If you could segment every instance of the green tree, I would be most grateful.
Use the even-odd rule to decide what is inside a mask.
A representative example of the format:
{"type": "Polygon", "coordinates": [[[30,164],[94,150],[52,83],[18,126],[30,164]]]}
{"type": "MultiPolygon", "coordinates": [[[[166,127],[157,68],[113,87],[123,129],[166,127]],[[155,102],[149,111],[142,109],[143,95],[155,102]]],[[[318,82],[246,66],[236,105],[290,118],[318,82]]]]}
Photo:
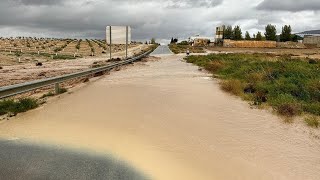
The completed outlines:
{"type": "Polygon", "coordinates": [[[156,44],[156,42],[155,38],[152,38],[151,40],[151,44],[156,44]]]}
{"type": "Polygon", "coordinates": [[[179,43],[177,44],[179,45],[189,45],[188,41],[183,41],[179,43]]]}
{"type": "Polygon", "coordinates": [[[232,26],[227,26],[224,31],[224,39],[232,39],[233,33],[233,31],[232,26]]]}
{"type": "Polygon", "coordinates": [[[251,40],[251,37],[248,31],[246,31],[245,38],[245,40],[251,40]]]}
{"type": "Polygon", "coordinates": [[[276,33],[277,33],[276,28],[276,26],[270,24],[266,26],[265,30],[265,34],[266,40],[275,41],[277,40],[276,33]]]}
{"type": "Polygon", "coordinates": [[[256,40],[258,41],[262,41],[263,37],[262,38],[262,33],[259,31],[256,36],[256,40]]]}
{"type": "Polygon", "coordinates": [[[233,33],[233,40],[242,40],[243,39],[242,35],[242,31],[240,27],[241,26],[235,26],[233,33]]]}
{"type": "Polygon", "coordinates": [[[290,25],[284,25],[286,26],[282,27],[282,32],[280,36],[280,40],[283,42],[290,41],[292,40],[292,33],[291,35],[292,30],[290,25]]]}
{"type": "Polygon", "coordinates": [[[174,42],[174,40],[172,36],[170,44],[173,44],[174,42]]]}
{"type": "Polygon", "coordinates": [[[303,40],[303,38],[295,34],[293,35],[292,35],[291,39],[293,40],[291,41],[298,42],[299,40],[303,40]]]}

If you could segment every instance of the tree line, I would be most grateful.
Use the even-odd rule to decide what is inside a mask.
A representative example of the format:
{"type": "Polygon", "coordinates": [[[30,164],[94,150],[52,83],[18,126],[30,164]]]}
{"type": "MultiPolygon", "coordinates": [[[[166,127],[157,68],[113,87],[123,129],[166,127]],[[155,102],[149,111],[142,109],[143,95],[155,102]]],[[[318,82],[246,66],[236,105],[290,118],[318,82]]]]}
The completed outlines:
{"type": "Polygon", "coordinates": [[[241,29],[240,26],[236,26],[233,28],[232,26],[228,26],[224,28],[224,39],[239,40],[249,40],[264,41],[262,40],[276,41],[280,40],[282,42],[290,41],[294,41],[297,42],[300,38],[296,35],[292,34],[292,29],[290,25],[286,25],[282,27],[282,31],[279,37],[277,34],[276,26],[271,24],[268,24],[265,28],[264,36],[263,37],[262,32],[259,31],[251,37],[250,33],[246,30],[244,37],[241,29]]]}

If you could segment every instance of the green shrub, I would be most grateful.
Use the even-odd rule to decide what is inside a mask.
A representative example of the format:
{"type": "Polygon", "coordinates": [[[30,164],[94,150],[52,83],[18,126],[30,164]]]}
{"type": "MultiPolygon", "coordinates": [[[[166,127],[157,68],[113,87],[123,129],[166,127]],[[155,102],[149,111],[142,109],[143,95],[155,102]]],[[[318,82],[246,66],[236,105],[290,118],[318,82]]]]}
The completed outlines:
{"type": "Polygon", "coordinates": [[[65,88],[59,88],[59,93],[57,94],[62,94],[67,92],[68,90],[65,88]]]}
{"type": "Polygon", "coordinates": [[[9,100],[5,100],[0,102],[0,115],[3,115],[8,113],[12,113],[15,115],[19,113],[28,111],[29,110],[37,108],[39,106],[37,100],[29,98],[25,98],[21,99],[17,100],[19,101],[9,100]]]}
{"type": "Polygon", "coordinates": [[[211,54],[204,56],[192,56],[186,57],[186,61],[202,67],[215,74],[220,78],[224,80],[221,84],[222,89],[233,94],[241,96],[245,99],[251,101],[256,105],[266,104],[272,106],[279,114],[291,117],[305,112],[315,115],[320,115],[320,63],[309,63],[309,61],[305,59],[295,59],[288,55],[279,57],[267,54],[211,54]]]}
{"type": "Polygon", "coordinates": [[[12,100],[2,100],[4,101],[0,101],[0,115],[2,115],[6,114],[11,111],[12,107],[16,106],[15,105],[15,102],[12,100]]]}
{"type": "Polygon", "coordinates": [[[76,50],[77,48],[79,50],[81,45],[82,39],[80,39],[77,44],[76,46],[76,50]]]}
{"type": "Polygon", "coordinates": [[[317,117],[313,116],[305,118],[305,121],[307,125],[311,127],[318,128],[319,126],[319,119],[317,117]]]}
{"type": "Polygon", "coordinates": [[[304,111],[309,113],[312,114],[320,116],[320,102],[316,102],[312,103],[311,102],[309,103],[305,103],[303,106],[304,111]]]}
{"type": "Polygon", "coordinates": [[[54,52],[58,53],[56,52],[62,51],[62,48],[60,47],[56,48],[55,47],[54,52]]]}
{"type": "Polygon", "coordinates": [[[59,54],[61,55],[55,55],[54,54],[53,59],[61,59],[65,60],[70,59],[75,59],[77,58],[71,55],[65,55],[59,54]]]}
{"type": "Polygon", "coordinates": [[[300,115],[303,109],[302,108],[301,104],[299,104],[297,100],[291,95],[287,94],[280,94],[276,97],[274,97],[272,98],[270,103],[277,112],[281,115],[291,117],[298,115],[300,115]]]}
{"type": "Polygon", "coordinates": [[[248,81],[249,82],[253,84],[256,84],[264,80],[266,76],[264,72],[254,72],[247,74],[246,77],[248,81]]]}
{"type": "Polygon", "coordinates": [[[32,109],[37,108],[39,106],[37,102],[37,100],[29,98],[26,98],[18,100],[14,109],[13,112],[14,113],[16,114],[17,113],[25,112],[32,109]]]}

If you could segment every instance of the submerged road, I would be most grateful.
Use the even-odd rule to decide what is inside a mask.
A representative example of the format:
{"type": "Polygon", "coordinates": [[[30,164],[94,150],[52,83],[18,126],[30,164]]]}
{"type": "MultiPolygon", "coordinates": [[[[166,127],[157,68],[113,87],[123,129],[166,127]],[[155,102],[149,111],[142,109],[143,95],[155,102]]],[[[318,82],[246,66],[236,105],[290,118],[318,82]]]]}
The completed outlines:
{"type": "MultiPolygon", "coordinates": [[[[2,165],[0,169],[0,179],[6,179],[2,171],[12,175],[19,174],[18,179],[24,176],[31,177],[30,174],[54,177],[58,174],[69,173],[86,172],[93,168],[92,174],[109,173],[105,168],[110,162],[110,156],[115,159],[126,162],[127,166],[112,163],[111,167],[130,167],[124,176],[137,171],[144,176],[158,180],[210,180],[215,179],[224,180],[264,180],[299,180],[303,179],[316,180],[320,178],[320,141],[313,136],[320,130],[313,130],[303,126],[284,124],[282,120],[267,111],[250,108],[248,103],[221,91],[219,87],[219,82],[206,73],[199,71],[197,67],[182,61],[183,56],[175,55],[162,56],[158,58],[149,58],[149,62],[140,62],[104,77],[68,94],[63,95],[50,101],[42,107],[18,116],[8,121],[0,122],[1,149],[0,158],[2,165]],[[104,160],[99,161],[86,153],[78,153],[84,150],[104,160]],[[28,154],[29,149],[20,146],[34,147],[32,144],[38,144],[28,154]],[[49,148],[41,148],[41,144],[49,144],[49,148]],[[9,140],[15,144],[3,144],[9,140]],[[8,167],[6,171],[1,168],[8,167]],[[7,157],[5,152],[9,152],[7,157]]],[[[156,53],[167,48],[160,46],[156,53]]],[[[91,179],[86,176],[77,179],[91,179]]]]}

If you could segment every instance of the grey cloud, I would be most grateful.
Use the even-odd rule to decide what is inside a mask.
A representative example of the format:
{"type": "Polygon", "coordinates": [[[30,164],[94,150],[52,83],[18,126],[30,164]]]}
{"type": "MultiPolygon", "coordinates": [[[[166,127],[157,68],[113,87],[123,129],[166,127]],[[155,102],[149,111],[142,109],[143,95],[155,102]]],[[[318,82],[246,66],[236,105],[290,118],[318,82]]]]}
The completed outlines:
{"type": "Polygon", "coordinates": [[[64,0],[13,0],[14,3],[18,5],[25,5],[29,6],[30,5],[34,6],[47,5],[59,5],[63,4],[64,0]]]}
{"type": "Polygon", "coordinates": [[[320,10],[320,0],[265,0],[257,6],[257,9],[260,10],[266,10],[285,11],[290,11],[294,12],[301,11],[309,10],[318,11],[320,10]]]}
{"type": "Polygon", "coordinates": [[[205,7],[214,7],[221,4],[224,1],[222,0],[171,0],[171,3],[173,4],[169,4],[169,6],[174,7],[205,7]]]}
{"type": "Polygon", "coordinates": [[[57,1],[23,0],[4,0],[0,2],[0,36],[30,36],[53,37],[92,38],[105,38],[105,27],[108,25],[131,25],[134,40],[144,40],[153,37],[160,39],[167,39],[173,37],[186,38],[198,34],[206,36],[213,36],[215,27],[222,24],[241,25],[243,31],[249,30],[254,33],[258,30],[263,31],[265,25],[270,23],[275,24],[280,28],[284,24],[291,24],[294,30],[301,31],[312,29],[318,29],[320,26],[320,11],[310,12],[300,12],[280,11],[270,13],[270,10],[260,11],[255,8],[262,1],[260,0],[226,0],[210,1],[202,0],[198,1],[194,0],[165,0],[160,2],[159,0],[69,0],[57,1]],[[246,4],[249,6],[244,7],[240,4],[246,4]],[[293,21],[292,15],[296,16],[293,21]]]}
{"type": "Polygon", "coordinates": [[[221,4],[224,1],[222,0],[165,0],[161,1],[157,0],[119,0],[120,2],[136,4],[139,3],[151,3],[149,2],[157,3],[161,6],[167,7],[170,8],[183,8],[202,7],[214,7],[221,4]]]}

